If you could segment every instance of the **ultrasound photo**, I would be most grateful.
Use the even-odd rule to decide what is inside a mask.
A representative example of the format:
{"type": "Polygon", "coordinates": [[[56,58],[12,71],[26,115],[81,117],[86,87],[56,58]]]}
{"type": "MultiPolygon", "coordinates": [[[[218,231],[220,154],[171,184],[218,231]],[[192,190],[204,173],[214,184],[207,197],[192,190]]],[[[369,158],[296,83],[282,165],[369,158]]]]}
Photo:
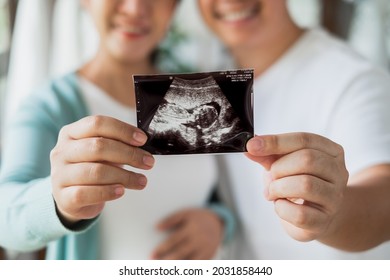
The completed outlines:
{"type": "Polygon", "coordinates": [[[143,148],[151,153],[164,155],[173,154],[224,153],[239,152],[244,152],[246,143],[253,135],[253,70],[236,70],[231,71],[167,75],[134,75],[134,79],[137,107],[137,125],[148,134],[148,140],[143,148]]]}

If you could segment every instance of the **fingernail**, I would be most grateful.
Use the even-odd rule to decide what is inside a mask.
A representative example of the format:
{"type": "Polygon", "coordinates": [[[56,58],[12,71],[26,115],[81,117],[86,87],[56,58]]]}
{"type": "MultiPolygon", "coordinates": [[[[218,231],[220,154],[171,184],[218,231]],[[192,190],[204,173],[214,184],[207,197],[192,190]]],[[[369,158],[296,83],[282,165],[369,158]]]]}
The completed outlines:
{"type": "Polygon", "coordinates": [[[264,145],[264,140],[258,137],[254,138],[250,141],[250,144],[251,150],[255,151],[259,151],[263,149],[264,145]]]}
{"type": "Polygon", "coordinates": [[[145,187],[147,184],[147,178],[144,176],[140,176],[138,179],[138,181],[139,185],[145,187]]]}
{"type": "Polygon", "coordinates": [[[116,187],[114,191],[115,195],[120,196],[122,196],[124,193],[124,189],[121,185],[121,187],[116,187]]]}
{"type": "Polygon", "coordinates": [[[133,133],[133,136],[134,140],[135,140],[140,143],[145,143],[147,140],[147,136],[143,133],[137,131],[133,133]]]}
{"type": "Polygon", "coordinates": [[[147,155],[143,157],[143,163],[148,166],[151,167],[153,167],[155,162],[155,161],[154,157],[147,155]]]}

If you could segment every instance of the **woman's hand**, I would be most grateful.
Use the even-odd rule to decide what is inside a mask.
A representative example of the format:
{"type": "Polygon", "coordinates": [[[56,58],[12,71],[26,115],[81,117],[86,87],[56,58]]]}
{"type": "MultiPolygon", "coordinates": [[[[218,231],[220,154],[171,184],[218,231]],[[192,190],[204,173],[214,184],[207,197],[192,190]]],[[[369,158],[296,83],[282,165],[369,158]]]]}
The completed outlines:
{"type": "Polygon", "coordinates": [[[210,210],[198,208],[180,211],[167,218],[158,225],[159,230],[164,231],[170,231],[170,235],[163,243],[158,246],[152,256],[153,259],[179,260],[189,259],[194,260],[201,260],[212,259],[215,255],[223,239],[223,223],[216,213],[210,210]]]}
{"type": "Polygon", "coordinates": [[[147,183],[147,179],[144,175],[122,169],[122,165],[129,165],[133,167],[146,170],[153,167],[154,159],[152,155],[139,148],[146,142],[147,137],[140,129],[110,117],[100,116],[90,116],[65,126],[60,130],[58,141],[50,155],[53,196],[56,203],[58,214],[66,226],[83,219],[90,219],[96,217],[102,210],[106,201],[117,199],[124,194],[125,188],[134,189],[143,189],[147,183]]]}

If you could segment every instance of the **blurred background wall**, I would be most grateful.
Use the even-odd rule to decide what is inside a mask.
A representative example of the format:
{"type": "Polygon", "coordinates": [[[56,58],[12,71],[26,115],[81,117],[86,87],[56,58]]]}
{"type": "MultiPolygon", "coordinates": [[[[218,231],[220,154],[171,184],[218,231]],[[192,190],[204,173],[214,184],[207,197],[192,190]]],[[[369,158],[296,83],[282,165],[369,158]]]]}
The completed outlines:
{"type": "MultiPolygon", "coordinates": [[[[0,135],[7,118],[11,117],[18,104],[34,89],[48,79],[73,70],[92,56],[97,47],[97,37],[89,19],[80,6],[80,0],[0,0],[0,135]]],[[[390,0],[288,0],[291,13],[298,24],[304,27],[317,27],[322,26],[348,42],[361,54],[381,67],[389,69],[390,45],[390,0]]],[[[174,30],[162,45],[165,52],[160,61],[163,68],[172,71],[182,71],[219,69],[232,67],[232,63],[221,45],[205,27],[197,10],[196,0],[183,0],[174,22],[174,30]]],[[[8,257],[17,258],[34,258],[38,255],[22,255],[14,253],[8,257]]],[[[0,259],[6,257],[0,248],[0,259]]]]}
{"type": "MultiPolygon", "coordinates": [[[[97,38],[89,19],[80,7],[80,0],[0,0],[0,83],[1,117],[2,123],[26,95],[48,78],[68,72],[87,60],[95,52],[97,38]]],[[[296,21],[303,27],[324,26],[334,33],[350,42],[353,47],[369,59],[381,66],[388,67],[388,61],[390,50],[390,22],[389,18],[390,10],[390,0],[288,0],[291,12],[296,21]]],[[[231,62],[218,42],[202,23],[197,8],[196,0],[183,0],[174,23],[175,27],[175,32],[164,45],[170,51],[161,61],[165,69],[173,71],[181,68],[176,65],[187,65],[189,70],[194,69],[219,69],[231,66],[231,62]]]]}

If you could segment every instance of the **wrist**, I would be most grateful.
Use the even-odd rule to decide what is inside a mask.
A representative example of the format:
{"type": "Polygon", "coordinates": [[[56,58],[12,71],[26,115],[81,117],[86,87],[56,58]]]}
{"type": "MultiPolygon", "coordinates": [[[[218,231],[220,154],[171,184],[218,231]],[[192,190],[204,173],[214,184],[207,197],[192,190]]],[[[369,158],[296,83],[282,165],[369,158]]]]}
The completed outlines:
{"type": "Polygon", "coordinates": [[[57,216],[64,227],[68,229],[73,229],[78,222],[83,221],[80,219],[78,219],[71,216],[60,210],[54,198],[53,198],[55,206],[55,209],[57,216]]]}
{"type": "Polygon", "coordinates": [[[210,203],[212,204],[208,205],[208,209],[212,211],[219,217],[221,222],[223,226],[223,243],[228,243],[232,240],[235,233],[236,227],[236,220],[230,209],[219,203],[210,203]]]}

